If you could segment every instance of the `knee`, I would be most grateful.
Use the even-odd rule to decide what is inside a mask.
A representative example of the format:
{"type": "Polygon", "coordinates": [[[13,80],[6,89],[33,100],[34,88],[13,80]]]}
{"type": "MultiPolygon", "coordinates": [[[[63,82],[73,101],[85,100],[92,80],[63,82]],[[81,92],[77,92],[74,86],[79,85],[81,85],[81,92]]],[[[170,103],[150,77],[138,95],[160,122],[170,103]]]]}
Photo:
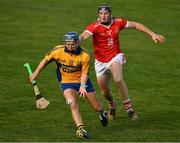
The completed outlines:
{"type": "Polygon", "coordinates": [[[77,110],[78,109],[78,105],[77,102],[73,101],[70,103],[70,107],[71,111],[77,110]]]}
{"type": "Polygon", "coordinates": [[[116,78],[118,79],[115,79],[115,82],[117,86],[121,86],[121,88],[124,84],[124,80],[120,78],[116,78]]]}

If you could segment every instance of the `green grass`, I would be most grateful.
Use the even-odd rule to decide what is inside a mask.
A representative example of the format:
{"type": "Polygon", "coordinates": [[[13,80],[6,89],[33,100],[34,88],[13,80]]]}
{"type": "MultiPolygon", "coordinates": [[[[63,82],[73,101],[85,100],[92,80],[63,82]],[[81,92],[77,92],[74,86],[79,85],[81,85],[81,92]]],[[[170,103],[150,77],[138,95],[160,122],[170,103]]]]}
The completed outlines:
{"type": "MultiPolygon", "coordinates": [[[[133,21],[138,21],[146,25],[155,31],[166,36],[167,40],[166,45],[156,44],[146,35],[135,30],[125,30],[120,33],[121,42],[121,46],[127,57],[127,63],[124,68],[124,77],[129,89],[129,94],[133,102],[134,107],[139,116],[138,122],[132,122],[128,119],[121,102],[114,83],[112,85],[112,89],[115,99],[118,100],[118,111],[117,120],[109,122],[108,128],[102,128],[99,122],[98,114],[94,112],[88,104],[86,100],[80,100],[80,109],[87,129],[90,135],[90,139],[86,140],[77,139],[75,135],[75,126],[72,120],[69,107],[65,104],[65,100],[57,84],[55,73],[55,64],[48,66],[41,74],[38,79],[39,86],[42,93],[51,103],[47,110],[42,111],[35,109],[35,101],[32,88],[27,75],[26,69],[22,66],[28,61],[34,69],[47,52],[56,45],[62,44],[64,33],[68,31],[72,31],[82,32],[86,26],[96,19],[96,9],[97,5],[104,2],[103,0],[93,0],[89,1],[79,0],[58,0],[0,0],[0,103],[0,142],[10,142],[14,141],[19,142],[55,142],[59,141],[68,142],[94,141],[99,142],[142,142],[175,142],[180,141],[180,83],[180,41],[180,32],[180,4],[179,0],[154,0],[150,1],[142,0],[121,1],[113,0],[107,0],[112,6],[114,16],[118,16],[126,18],[133,21]]],[[[108,108],[107,103],[101,95],[96,81],[92,57],[91,64],[92,64],[90,76],[97,90],[98,96],[106,109],[108,108]]],[[[93,56],[91,40],[90,39],[82,44],[89,52],[93,56]]]]}

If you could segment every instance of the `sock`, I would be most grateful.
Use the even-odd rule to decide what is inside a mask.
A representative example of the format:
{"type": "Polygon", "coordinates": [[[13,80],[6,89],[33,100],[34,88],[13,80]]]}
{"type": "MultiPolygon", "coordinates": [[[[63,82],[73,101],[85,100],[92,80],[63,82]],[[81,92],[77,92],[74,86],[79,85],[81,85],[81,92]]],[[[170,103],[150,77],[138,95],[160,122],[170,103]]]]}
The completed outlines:
{"type": "Polygon", "coordinates": [[[116,101],[113,100],[112,102],[109,102],[109,108],[114,108],[116,105],[116,101]]]}
{"type": "Polygon", "coordinates": [[[77,128],[79,129],[84,128],[84,127],[83,123],[81,126],[80,124],[77,128]]]}
{"type": "Polygon", "coordinates": [[[100,111],[99,114],[105,117],[106,117],[106,111],[100,111]]]}
{"type": "Polygon", "coordinates": [[[132,100],[128,99],[124,101],[123,102],[124,106],[127,113],[130,111],[133,111],[131,101],[132,100]]]}

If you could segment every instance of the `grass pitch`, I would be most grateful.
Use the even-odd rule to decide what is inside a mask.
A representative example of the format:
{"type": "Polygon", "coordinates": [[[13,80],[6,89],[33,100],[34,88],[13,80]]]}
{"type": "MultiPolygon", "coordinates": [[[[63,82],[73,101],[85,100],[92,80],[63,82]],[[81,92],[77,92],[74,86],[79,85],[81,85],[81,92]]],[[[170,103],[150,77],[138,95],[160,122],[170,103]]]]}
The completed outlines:
{"type": "MultiPolygon", "coordinates": [[[[62,44],[64,33],[68,31],[76,31],[80,33],[85,29],[85,27],[96,19],[96,9],[97,5],[105,2],[102,0],[93,0],[89,1],[79,0],[58,0],[0,0],[0,87],[1,91],[0,96],[0,142],[7,142],[79,142],[83,141],[96,142],[174,142],[180,141],[180,87],[180,44],[179,40],[180,22],[180,4],[179,0],[150,0],[152,1],[139,0],[123,1],[111,0],[105,1],[111,4],[114,16],[124,17],[129,20],[138,21],[146,25],[153,30],[166,36],[167,40],[166,45],[154,44],[150,37],[142,33],[135,30],[125,30],[120,33],[121,42],[121,46],[127,58],[127,63],[124,69],[124,77],[129,89],[129,94],[133,102],[134,108],[137,112],[139,116],[139,120],[135,122],[131,122],[127,117],[114,84],[112,84],[112,89],[115,99],[118,100],[118,112],[116,121],[110,121],[107,128],[101,127],[98,116],[90,107],[86,100],[80,100],[80,108],[83,119],[90,136],[89,140],[81,140],[76,138],[75,133],[76,128],[72,120],[69,107],[65,104],[65,100],[57,84],[55,73],[55,64],[48,66],[41,74],[37,80],[42,93],[51,103],[50,107],[46,110],[42,111],[35,109],[35,103],[34,94],[25,69],[23,68],[24,63],[29,62],[34,70],[39,62],[50,49],[59,44],[62,44]]],[[[96,88],[99,98],[107,110],[107,103],[101,95],[96,82],[92,58],[90,76],[96,88]]],[[[83,45],[93,57],[91,40],[90,39],[83,43],[83,45]]]]}

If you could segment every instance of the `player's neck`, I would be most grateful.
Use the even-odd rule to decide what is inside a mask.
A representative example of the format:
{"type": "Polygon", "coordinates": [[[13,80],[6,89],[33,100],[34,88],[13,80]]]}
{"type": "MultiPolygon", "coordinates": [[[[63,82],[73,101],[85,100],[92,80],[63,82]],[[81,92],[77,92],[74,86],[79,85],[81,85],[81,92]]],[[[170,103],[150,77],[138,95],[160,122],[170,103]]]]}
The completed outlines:
{"type": "Polygon", "coordinates": [[[110,19],[109,21],[105,22],[101,22],[102,25],[109,26],[112,22],[114,20],[110,19]]]}
{"type": "Polygon", "coordinates": [[[111,24],[109,22],[105,23],[104,22],[100,24],[103,24],[101,25],[109,26],[111,24]]]}

